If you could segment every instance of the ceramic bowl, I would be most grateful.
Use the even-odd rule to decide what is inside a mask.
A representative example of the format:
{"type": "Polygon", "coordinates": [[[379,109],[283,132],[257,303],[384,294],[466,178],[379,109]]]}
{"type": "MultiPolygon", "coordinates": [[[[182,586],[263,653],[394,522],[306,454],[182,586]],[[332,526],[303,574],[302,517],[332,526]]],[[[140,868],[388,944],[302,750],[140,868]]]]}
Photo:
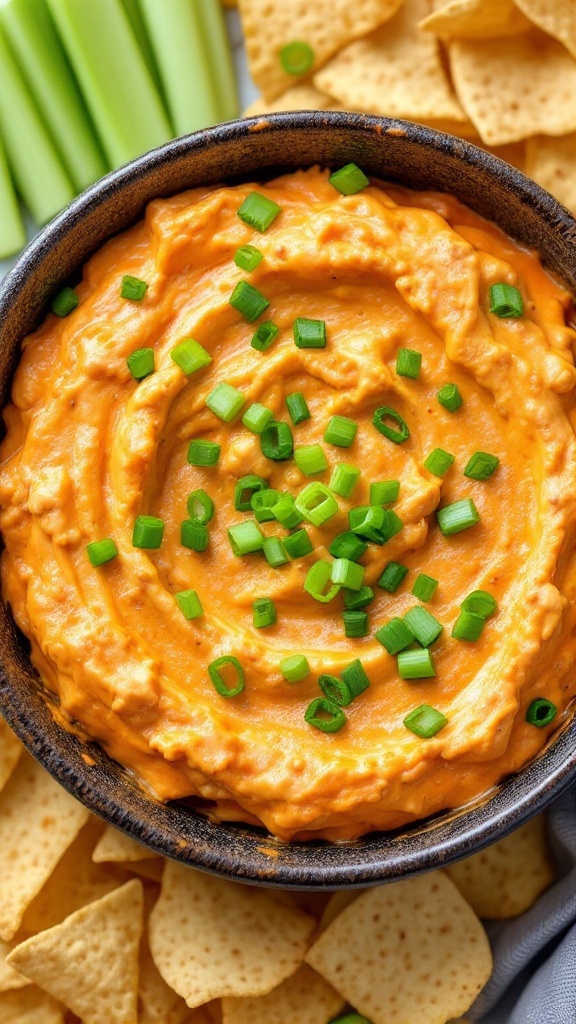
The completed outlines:
{"type": "MultiPolygon", "coordinates": [[[[147,154],[96,183],[47,226],[23,253],[0,289],[0,400],[6,404],[22,340],[45,316],[47,301],[64,282],[75,283],[83,263],[106,239],[138,220],[149,200],[199,185],[269,178],[280,171],[315,164],[337,167],[354,160],[369,174],[412,187],[452,192],[478,213],[497,222],[509,235],[539,250],[546,264],[572,289],[576,288],[576,222],[558,202],[513,168],[464,141],[410,123],[348,113],[300,112],[235,121],[176,140],[147,154]]],[[[16,628],[8,609],[0,607],[0,706],[4,715],[29,750],[59,782],[98,815],[158,853],[229,878],[285,888],[330,889],[369,885],[441,866],[485,847],[542,809],[576,777],[576,726],[570,718],[536,760],[471,806],[433,817],[393,832],[372,834],[351,843],[314,842],[281,844],[252,826],[215,823],[183,804],[160,805],[135,784],[131,776],[93,744],[88,747],[58,725],[28,659],[28,644],[16,628]],[[84,760],[87,748],[94,763],[84,760]]]]}

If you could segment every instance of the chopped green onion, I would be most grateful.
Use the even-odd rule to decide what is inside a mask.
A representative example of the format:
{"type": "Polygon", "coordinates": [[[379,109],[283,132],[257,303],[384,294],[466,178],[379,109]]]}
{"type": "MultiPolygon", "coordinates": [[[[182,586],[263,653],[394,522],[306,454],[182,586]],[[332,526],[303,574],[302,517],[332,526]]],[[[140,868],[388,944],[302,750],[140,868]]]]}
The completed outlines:
{"type": "Polygon", "coordinates": [[[497,603],[493,596],[487,592],[482,590],[477,590],[470,593],[464,600],[461,605],[462,609],[473,613],[485,619],[491,616],[497,609],[497,603]]]}
{"type": "Polygon", "coordinates": [[[404,616],[404,620],[413,633],[417,641],[424,647],[430,646],[442,633],[443,627],[441,623],[425,609],[421,606],[415,606],[407,611],[404,616]]]}
{"type": "Polygon", "coordinates": [[[310,418],[311,415],[304,396],[300,391],[286,396],[285,401],[293,424],[296,425],[310,418]]]}
{"type": "Polygon", "coordinates": [[[398,668],[401,679],[417,679],[434,677],[436,674],[432,658],[428,649],[418,649],[404,650],[398,654],[398,668]]]}
{"type": "Polygon", "coordinates": [[[304,655],[293,655],[283,659],[280,663],[280,670],[284,678],[291,683],[298,682],[305,678],[309,675],[310,671],[309,663],[304,655]]]}
{"type": "Polygon", "coordinates": [[[378,585],[390,593],[395,593],[405,578],[408,572],[408,567],[394,561],[390,561],[386,566],[378,581],[378,585]]]}
{"type": "Polygon", "coordinates": [[[265,428],[260,436],[261,449],[264,456],[275,461],[283,461],[292,457],[293,451],[293,438],[291,430],[288,424],[283,421],[278,421],[272,420],[265,428]]]}
{"type": "Polygon", "coordinates": [[[219,418],[227,423],[232,422],[244,406],[246,400],[244,396],[239,390],[224,382],[217,385],[210,393],[206,399],[206,406],[219,418]]]}
{"type": "Polygon", "coordinates": [[[258,522],[272,521],[275,517],[272,510],[274,506],[278,501],[280,497],[280,492],[270,488],[253,493],[251,499],[251,507],[258,522]]]}
{"type": "Polygon", "coordinates": [[[401,531],[403,527],[403,523],[395,511],[391,509],[384,509],[384,518],[381,530],[384,544],[401,531]]]}
{"type": "Polygon", "coordinates": [[[448,383],[441,387],[437,394],[437,399],[442,406],[452,413],[456,412],[462,405],[463,401],[459,390],[456,384],[448,383]]]}
{"type": "Polygon", "coordinates": [[[364,585],[357,591],[348,590],[344,595],[344,603],[346,610],[361,610],[374,600],[374,592],[371,587],[364,585]]]}
{"type": "Polygon", "coordinates": [[[209,676],[215,688],[220,695],[227,698],[234,697],[241,693],[244,689],[245,683],[245,676],[244,671],[238,659],[232,656],[222,656],[213,661],[208,667],[209,676]],[[230,665],[233,669],[236,682],[236,686],[228,687],[223,677],[221,670],[230,665]]]}
{"type": "Polygon", "coordinates": [[[170,352],[170,356],[174,363],[188,376],[212,363],[212,357],[200,343],[191,338],[187,338],[174,347],[170,352]]]}
{"type": "Polygon", "coordinates": [[[264,628],[276,624],[276,609],[274,603],[271,598],[257,598],[253,603],[253,626],[256,628],[264,628]]]}
{"type": "Polygon", "coordinates": [[[403,723],[405,727],[419,737],[428,739],[433,737],[448,724],[448,719],[440,712],[431,706],[424,704],[413,710],[404,718],[403,723]]]}
{"type": "Polygon", "coordinates": [[[422,573],[417,576],[411,591],[412,595],[421,601],[427,601],[431,599],[437,589],[439,581],[425,574],[422,573]]]}
{"type": "Polygon", "coordinates": [[[526,713],[526,721],[530,724],[541,728],[549,724],[553,721],[557,713],[557,708],[550,700],[543,698],[538,698],[531,702],[526,713]]]}
{"type": "Polygon", "coordinates": [[[309,484],[300,492],[295,501],[296,507],[310,523],[316,526],[320,526],[339,511],[338,504],[327,487],[318,481],[309,484]]]}
{"type": "Polygon", "coordinates": [[[79,298],[76,292],[69,287],[65,287],[58,293],[52,301],[50,308],[53,313],[62,318],[67,316],[79,305],[79,298]]]}
{"type": "Polygon", "coordinates": [[[267,561],[272,567],[276,568],[288,562],[288,558],[281,540],[277,537],[272,536],[264,538],[263,547],[263,551],[267,561]]]}
{"type": "Polygon", "coordinates": [[[281,207],[272,200],[265,196],[256,192],[252,192],[246,198],[241,205],[237,212],[240,219],[249,226],[263,233],[268,229],[281,210],[281,207]]]}
{"type": "Polygon", "coordinates": [[[424,467],[432,474],[439,477],[443,476],[454,462],[456,457],[440,448],[435,448],[428,456],[424,462],[424,467]]]}
{"type": "Polygon", "coordinates": [[[296,318],[293,325],[293,332],[295,344],[299,348],[326,348],[326,326],[325,321],[303,318],[296,318]]]}
{"type": "Polygon", "coordinates": [[[337,558],[346,558],[356,562],[366,551],[368,547],[368,543],[351,531],[345,531],[335,537],[329,548],[330,554],[337,558]]]}
{"type": "Polygon", "coordinates": [[[329,489],[334,493],[343,497],[350,497],[357,483],[360,476],[360,469],[352,465],[344,463],[340,463],[334,467],[329,484],[329,489]]]}
{"type": "Polygon", "coordinates": [[[164,524],[163,520],[157,517],[144,515],[141,515],[136,518],[133,529],[132,544],[134,547],[146,549],[156,549],[160,547],[163,538],[164,524]]]}
{"type": "Polygon", "coordinates": [[[306,722],[321,731],[327,733],[334,733],[340,730],[346,723],[346,716],[340,707],[326,698],[316,698],[309,706],[304,717],[306,722]]]}
{"type": "Polygon", "coordinates": [[[209,540],[209,534],[207,525],[195,519],[190,519],[182,522],[181,525],[180,537],[182,546],[197,552],[202,552],[206,550],[209,540]]]}
{"type": "Polygon", "coordinates": [[[240,247],[236,252],[234,256],[234,262],[239,268],[249,273],[258,267],[263,257],[262,252],[252,245],[247,244],[240,247]]]}
{"type": "Polygon", "coordinates": [[[490,312],[501,318],[515,318],[522,317],[524,311],[523,306],[523,302],[521,294],[517,288],[506,283],[497,283],[490,286],[489,292],[490,304],[490,312]]]}
{"type": "Polygon", "coordinates": [[[326,696],[340,706],[346,706],[369,687],[370,681],[359,658],[355,659],[341,671],[341,678],[327,674],[321,675],[319,679],[319,684],[326,696]]]}
{"type": "Polygon", "coordinates": [[[438,510],[436,514],[437,519],[440,529],[445,536],[450,536],[476,525],[480,520],[480,516],[472,499],[466,498],[455,502],[438,510]]]}
{"type": "Polygon", "coordinates": [[[405,442],[410,437],[410,432],[406,422],[399,413],[390,407],[384,406],[379,408],[374,412],[373,419],[373,424],[379,432],[392,441],[397,444],[405,442]],[[399,428],[396,430],[390,426],[388,421],[392,421],[399,428]]]}
{"type": "Polygon", "coordinates": [[[219,459],[221,450],[221,445],[217,443],[201,439],[195,439],[190,442],[189,446],[187,459],[189,464],[197,466],[207,467],[216,465],[219,459]]]}
{"type": "Polygon", "coordinates": [[[86,549],[91,566],[97,567],[110,561],[118,555],[118,550],[115,541],[111,538],[107,538],[102,540],[91,542],[86,545],[86,549]]]}
{"type": "Polygon", "coordinates": [[[303,518],[302,514],[296,508],[294,499],[291,494],[287,493],[280,496],[279,500],[271,509],[275,519],[283,526],[287,529],[291,529],[298,525],[302,522],[303,518]]]}
{"type": "Polygon", "coordinates": [[[127,364],[131,374],[134,379],[139,381],[150,375],[154,370],[154,350],[151,348],[141,348],[131,353],[127,359],[127,364]]]}
{"type": "Polygon", "coordinates": [[[234,497],[234,506],[237,511],[247,511],[251,509],[251,500],[254,493],[260,491],[267,489],[267,481],[256,475],[252,474],[243,477],[239,479],[235,486],[234,497]]]}
{"type": "Polygon", "coordinates": [[[384,505],[396,501],[399,495],[400,483],[398,480],[387,480],[389,481],[374,482],[370,484],[370,505],[384,505]]]}
{"type": "Polygon", "coordinates": [[[279,54],[280,62],[284,71],[288,74],[299,76],[305,74],[312,67],[314,60],[314,52],[308,43],[300,41],[292,41],[281,48],[279,54]]]}
{"type": "Polygon", "coordinates": [[[351,162],[331,174],[329,178],[329,182],[336,190],[345,195],[350,195],[355,194],[362,190],[370,184],[369,180],[362,170],[354,163],[351,162]]]}
{"type": "Polygon", "coordinates": [[[350,590],[359,591],[363,583],[365,572],[365,568],[355,562],[345,558],[337,558],[332,565],[331,578],[333,583],[338,584],[350,590]]]}
{"type": "Polygon", "coordinates": [[[252,520],[248,520],[231,526],[228,530],[228,538],[233,552],[235,556],[241,556],[258,551],[263,549],[264,538],[256,522],[252,520]]]}
{"type": "Polygon", "coordinates": [[[186,619],[189,620],[199,617],[203,614],[203,608],[199,596],[195,590],[191,589],[174,594],[179,608],[186,619]]]}
{"type": "Polygon", "coordinates": [[[121,297],[133,301],[141,301],[144,297],[148,287],[147,283],[137,278],[130,275],[124,275],[122,279],[120,293],[121,297]]]}
{"type": "Polygon", "coordinates": [[[274,419],[274,412],[259,403],[252,403],[248,408],[242,418],[243,425],[252,432],[256,434],[261,434],[267,425],[274,419]]]}
{"type": "Polygon", "coordinates": [[[409,625],[402,618],[394,617],[375,633],[375,637],[385,648],[391,656],[397,654],[406,648],[414,641],[415,637],[413,632],[409,625]]]}
{"type": "Polygon", "coordinates": [[[404,348],[398,349],[396,364],[396,372],[398,375],[413,379],[416,379],[419,375],[421,367],[422,356],[420,352],[404,348]]]}
{"type": "Polygon", "coordinates": [[[357,658],[344,668],[341,672],[342,679],[346,682],[354,697],[365,691],[370,686],[370,681],[366,673],[360,660],[357,658]]]}
{"type": "Polygon", "coordinates": [[[322,447],[318,444],[306,445],[294,447],[294,459],[298,467],[305,475],[310,476],[323,472],[328,468],[328,463],[322,447]]]}
{"type": "Polygon", "coordinates": [[[320,688],[327,698],[340,707],[349,705],[354,698],[346,682],[336,676],[325,673],[319,676],[318,683],[320,688]]]}
{"type": "Polygon", "coordinates": [[[279,329],[273,321],[267,321],[260,324],[252,338],[251,342],[251,346],[255,349],[262,352],[267,351],[270,347],[279,333],[279,329]]]}
{"type": "Polygon", "coordinates": [[[187,509],[190,519],[195,520],[200,523],[205,524],[211,520],[214,514],[214,503],[211,498],[204,489],[196,489],[189,494],[187,501],[187,509]]]}
{"type": "Polygon", "coordinates": [[[292,559],[303,557],[313,552],[314,547],[306,530],[302,529],[288,536],[283,539],[284,548],[292,559]]]}
{"type": "Polygon", "coordinates": [[[467,610],[461,610],[459,615],[454,624],[452,631],[452,636],[457,639],[469,641],[473,642],[478,640],[481,634],[485,624],[485,618],[467,610]]]}
{"type": "Polygon", "coordinates": [[[328,603],[336,596],[340,589],[339,585],[331,584],[331,564],[323,560],[319,560],[312,565],[307,573],[304,584],[304,590],[312,597],[316,600],[322,603],[328,603]]]}
{"type": "Polygon", "coordinates": [[[368,615],[364,610],[345,610],[342,614],[346,638],[361,638],[367,636],[369,632],[368,615]]]}
{"type": "Polygon", "coordinates": [[[385,510],[380,506],[369,505],[371,506],[362,506],[350,509],[348,515],[350,530],[364,538],[380,544],[383,543],[383,538],[382,529],[385,517],[385,510]]]}
{"type": "Polygon", "coordinates": [[[351,446],[357,433],[358,425],[355,421],[347,417],[337,415],[332,416],[324,434],[324,441],[338,447],[347,448],[351,446]]]}
{"type": "Polygon", "coordinates": [[[494,473],[500,462],[499,458],[493,455],[481,451],[477,451],[472,455],[463,472],[466,477],[477,480],[487,480],[494,473]]]}
{"type": "Polygon", "coordinates": [[[229,300],[230,305],[236,309],[244,316],[247,321],[251,323],[257,319],[270,305],[270,301],[263,296],[261,292],[247,281],[242,280],[237,283],[229,300]]]}
{"type": "Polygon", "coordinates": [[[356,1013],[350,1013],[333,1020],[330,1024],[371,1024],[368,1018],[356,1013]]]}

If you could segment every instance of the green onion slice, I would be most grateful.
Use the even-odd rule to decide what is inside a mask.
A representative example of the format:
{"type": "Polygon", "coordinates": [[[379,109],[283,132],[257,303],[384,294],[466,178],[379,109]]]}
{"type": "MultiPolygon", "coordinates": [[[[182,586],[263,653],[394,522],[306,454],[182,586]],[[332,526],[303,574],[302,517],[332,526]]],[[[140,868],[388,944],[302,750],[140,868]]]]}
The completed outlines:
{"type": "Polygon", "coordinates": [[[307,573],[304,584],[304,590],[312,597],[316,600],[322,603],[329,603],[338,593],[341,586],[331,583],[331,564],[324,560],[319,560],[312,565],[307,573]]]}
{"type": "Polygon", "coordinates": [[[530,724],[542,728],[552,722],[556,716],[558,708],[552,702],[544,698],[539,698],[532,701],[527,710],[526,715],[526,721],[530,724]]]}
{"type": "Polygon", "coordinates": [[[185,339],[173,348],[170,352],[170,357],[181,369],[188,376],[212,363],[212,357],[197,340],[191,339],[185,339]]]}
{"type": "Polygon", "coordinates": [[[400,487],[400,482],[397,480],[386,480],[388,481],[374,482],[370,483],[370,505],[383,505],[394,502],[398,499],[400,487]]]}
{"type": "Polygon", "coordinates": [[[413,379],[416,379],[419,375],[421,367],[422,356],[420,352],[404,348],[398,350],[396,362],[396,372],[398,375],[413,379]]]}
{"type": "Polygon", "coordinates": [[[257,268],[263,257],[262,252],[252,245],[247,244],[240,247],[236,252],[234,256],[234,262],[239,268],[247,272],[250,272],[257,268]]]}
{"type": "Polygon", "coordinates": [[[344,595],[344,603],[346,610],[360,610],[364,608],[373,601],[375,595],[373,589],[367,585],[363,585],[358,591],[347,591],[344,595]]]}
{"type": "Polygon", "coordinates": [[[256,599],[253,603],[253,625],[257,628],[266,628],[276,623],[276,609],[273,600],[267,597],[256,599]]]}
{"type": "Polygon", "coordinates": [[[380,505],[371,505],[369,506],[360,506],[349,510],[348,517],[350,530],[361,537],[379,544],[384,543],[384,538],[382,530],[385,518],[385,511],[380,505]]]}
{"type": "Polygon", "coordinates": [[[368,549],[368,543],[351,531],[345,531],[335,537],[329,548],[330,554],[337,558],[346,558],[356,562],[368,549]]]}
{"type": "Polygon", "coordinates": [[[489,292],[490,306],[490,312],[501,318],[518,318],[523,316],[523,302],[521,294],[517,288],[506,283],[497,283],[490,286],[489,292]]]}
{"type": "Polygon", "coordinates": [[[439,637],[443,630],[442,624],[425,609],[421,606],[415,606],[407,611],[404,616],[404,621],[412,631],[416,639],[424,647],[428,647],[439,637]]]}
{"type": "Polygon", "coordinates": [[[210,467],[216,465],[219,459],[221,450],[221,445],[217,443],[201,439],[193,439],[189,446],[187,459],[189,464],[204,467],[210,467]]]}
{"type": "Polygon", "coordinates": [[[264,538],[263,547],[263,551],[267,561],[273,568],[277,568],[287,563],[289,559],[282,542],[278,537],[273,536],[264,538]]]}
{"type": "Polygon", "coordinates": [[[300,524],[303,520],[303,516],[296,508],[294,499],[291,494],[287,493],[280,496],[278,501],[271,509],[275,519],[283,526],[287,529],[291,529],[300,524]]]}
{"type": "Polygon", "coordinates": [[[238,695],[244,690],[245,682],[245,676],[244,671],[238,659],[233,656],[222,656],[213,661],[208,667],[209,676],[217,692],[222,696],[226,698],[234,697],[238,695]],[[236,685],[228,686],[224,677],[223,672],[229,665],[232,669],[233,681],[236,685]]]}
{"type": "Polygon", "coordinates": [[[306,348],[326,348],[326,326],[325,321],[303,318],[296,318],[293,325],[293,333],[296,346],[301,349],[306,348]]]}
{"type": "Polygon", "coordinates": [[[407,423],[397,411],[387,406],[382,406],[375,411],[373,417],[373,423],[378,431],[390,440],[397,444],[405,442],[410,437],[410,432],[407,423]],[[389,425],[391,421],[398,429],[389,425]]]}
{"type": "Polygon", "coordinates": [[[274,419],[274,412],[259,403],[252,403],[245,412],[242,418],[243,425],[252,432],[256,434],[261,434],[267,425],[274,419]]]}
{"type": "Polygon", "coordinates": [[[202,604],[196,590],[190,589],[188,590],[179,592],[174,595],[179,608],[182,613],[187,620],[191,620],[201,616],[203,612],[202,604]]]}
{"type": "Polygon", "coordinates": [[[142,348],[136,350],[129,355],[127,359],[127,364],[130,372],[133,378],[138,381],[142,380],[154,372],[155,367],[154,362],[154,349],[150,348],[142,348]]]}
{"type": "Polygon", "coordinates": [[[353,591],[359,591],[363,583],[365,572],[365,568],[357,563],[346,558],[336,558],[332,565],[331,576],[332,582],[353,591]]]}
{"type": "Polygon", "coordinates": [[[283,544],[285,549],[291,558],[294,559],[306,556],[313,552],[314,547],[306,530],[301,529],[288,536],[283,539],[283,544]]]}
{"type": "Polygon", "coordinates": [[[500,461],[498,457],[481,451],[477,451],[472,455],[463,472],[466,477],[477,480],[486,480],[491,477],[499,465],[500,461]]]}
{"type": "Polygon", "coordinates": [[[189,494],[187,501],[187,509],[190,519],[198,521],[199,523],[206,524],[211,520],[214,514],[214,503],[211,498],[204,489],[196,489],[189,494]]]}
{"type": "Polygon", "coordinates": [[[231,526],[228,530],[228,538],[234,555],[238,557],[251,553],[262,550],[263,546],[264,538],[256,522],[252,520],[248,520],[231,526]]]}
{"type": "Polygon", "coordinates": [[[283,659],[280,663],[280,670],[283,676],[288,682],[293,683],[298,682],[307,677],[310,673],[310,668],[307,658],[303,655],[293,655],[283,659]]]}
{"type": "Polygon", "coordinates": [[[237,283],[229,300],[230,305],[239,311],[250,324],[254,321],[267,309],[270,304],[269,300],[265,298],[260,291],[247,281],[242,280],[237,283]]]}
{"type": "Polygon", "coordinates": [[[491,616],[497,609],[497,603],[494,597],[489,593],[483,590],[477,590],[470,593],[463,601],[461,607],[463,610],[472,612],[480,616],[485,619],[491,616]]]}
{"type": "Polygon", "coordinates": [[[395,655],[411,645],[415,638],[413,631],[405,620],[395,616],[375,633],[375,637],[385,648],[390,655],[395,655]]]}
{"type": "Polygon", "coordinates": [[[267,489],[267,481],[257,475],[251,474],[239,479],[235,485],[234,498],[234,506],[237,511],[247,511],[251,509],[251,500],[254,493],[262,490],[267,489]]]}
{"type": "Polygon", "coordinates": [[[469,611],[461,610],[452,630],[452,636],[457,639],[474,642],[478,640],[481,634],[485,624],[485,618],[469,611]]]}
{"type": "Polygon", "coordinates": [[[440,529],[445,536],[450,536],[476,525],[480,520],[480,516],[472,499],[466,498],[455,502],[438,510],[436,514],[437,519],[440,529]]]}
{"type": "Polygon", "coordinates": [[[120,293],[121,297],[133,301],[141,301],[144,297],[148,287],[147,283],[137,278],[130,275],[125,275],[122,279],[120,293]]]}
{"type": "Polygon", "coordinates": [[[296,507],[309,522],[316,526],[320,526],[338,512],[339,508],[336,501],[327,487],[319,482],[314,482],[307,485],[300,493],[295,500],[296,507]]]}
{"type": "Polygon", "coordinates": [[[283,421],[276,421],[272,420],[264,429],[260,437],[261,449],[264,456],[275,461],[284,461],[292,457],[293,451],[293,438],[291,430],[288,424],[283,421]]]}
{"type": "Polygon", "coordinates": [[[282,47],[279,53],[280,62],[284,71],[288,74],[297,76],[305,74],[312,66],[314,62],[314,52],[308,43],[296,40],[289,43],[282,47]]]}
{"type": "Polygon", "coordinates": [[[463,401],[459,390],[456,384],[448,383],[441,387],[437,394],[437,399],[442,406],[452,413],[456,412],[462,405],[463,401]]]}
{"type": "Polygon", "coordinates": [[[164,524],[163,520],[157,517],[144,515],[141,515],[136,518],[133,529],[132,542],[134,547],[145,549],[156,549],[160,547],[163,538],[164,524]]]}
{"type": "Polygon", "coordinates": [[[377,582],[380,587],[391,593],[396,592],[408,573],[408,567],[394,561],[390,561],[386,566],[382,574],[377,582]]]}
{"type": "Polygon", "coordinates": [[[350,497],[360,477],[361,472],[359,468],[350,464],[344,463],[340,463],[334,467],[329,484],[329,488],[333,493],[346,498],[350,497]]]}
{"type": "Polygon", "coordinates": [[[279,329],[273,321],[261,322],[251,340],[251,346],[258,351],[264,352],[269,349],[279,333],[279,329]]]}
{"type": "Polygon", "coordinates": [[[304,395],[300,392],[296,392],[286,396],[285,401],[293,424],[297,425],[311,417],[310,411],[306,402],[304,395]]]}
{"type": "Polygon", "coordinates": [[[207,525],[194,519],[190,519],[182,522],[180,536],[182,546],[197,552],[202,552],[206,550],[209,540],[209,534],[207,525]]]}
{"type": "Polygon", "coordinates": [[[346,723],[346,716],[340,707],[332,701],[324,697],[320,697],[315,699],[309,706],[304,717],[306,722],[310,725],[325,733],[334,733],[340,730],[346,723]]]}
{"type": "Polygon", "coordinates": [[[404,718],[403,723],[405,727],[421,738],[430,739],[448,724],[448,719],[440,712],[431,706],[425,704],[416,708],[412,711],[404,718]]]}
{"type": "Polygon", "coordinates": [[[369,180],[362,170],[354,163],[349,163],[331,174],[328,180],[333,187],[342,194],[346,195],[350,195],[358,193],[370,184],[369,180]]]}
{"type": "Polygon", "coordinates": [[[229,384],[222,382],[215,387],[210,393],[206,399],[206,405],[216,416],[228,424],[233,421],[239,413],[245,404],[245,400],[244,396],[240,391],[229,384]]]}
{"type": "Polygon", "coordinates": [[[357,422],[347,417],[334,414],[331,418],[324,434],[324,441],[335,446],[346,448],[351,446],[355,438],[357,432],[358,426],[357,422]]]}
{"type": "Polygon", "coordinates": [[[241,205],[237,212],[240,219],[249,226],[254,228],[262,233],[267,230],[280,212],[281,208],[274,201],[263,195],[256,192],[251,192],[246,198],[241,205]]]}
{"type": "Polygon", "coordinates": [[[369,634],[368,614],[362,610],[345,610],[342,614],[344,624],[345,636],[348,638],[363,638],[369,634]]]}
{"type": "Polygon", "coordinates": [[[106,538],[101,540],[88,543],[86,546],[87,555],[92,566],[96,567],[107,563],[118,555],[118,550],[115,541],[111,538],[106,538]]]}
{"type": "Polygon", "coordinates": [[[431,599],[437,589],[439,581],[434,578],[422,573],[417,576],[411,592],[419,601],[427,601],[431,599]]]}
{"type": "Polygon", "coordinates": [[[439,477],[443,476],[455,461],[455,456],[448,452],[440,448],[435,448],[428,456],[424,462],[424,467],[432,474],[439,477]]]}
{"type": "Polygon", "coordinates": [[[68,287],[64,287],[53,299],[50,307],[51,311],[61,318],[68,316],[79,304],[79,298],[76,292],[68,287]]]}
{"type": "Polygon", "coordinates": [[[312,476],[325,471],[328,467],[328,463],[322,447],[318,444],[306,445],[294,447],[294,459],[301,472],[308,476],[312,476]]]}
{"type": "Polygon", "coordinates": [[[251,496],[251,507],[255,514],[256,520],[259,522],[271,521],[275,519],[272,509],[277,503],[281,496],[277,490],[268,488],[264,490],[255,492],[251,496]]]}
{"type": "Polygon", "coordinates": [[[404,650],[398,654],[398,668],[401,679],[417,679],[434,677],[436,674],[431,655],[428,649],[418,649],[404,650]]]}

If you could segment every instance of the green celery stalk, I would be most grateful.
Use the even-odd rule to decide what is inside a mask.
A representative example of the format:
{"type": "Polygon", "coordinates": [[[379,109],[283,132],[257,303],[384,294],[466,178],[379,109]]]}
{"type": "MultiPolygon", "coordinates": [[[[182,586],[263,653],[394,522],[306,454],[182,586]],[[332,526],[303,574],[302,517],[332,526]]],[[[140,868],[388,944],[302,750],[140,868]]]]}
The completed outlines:
{"type": "Polygon", "coordinates": [[[229,120],[238,116],[239,110],[235,73],[231,49],[226,29],[225,17],[221,4],[212,0],[195,0],[201,20],[205,46],[210,56],[210,63],[214,85],[218,98],[221,120],[229,120]]]}
{"type": "Polygon", "coordinates": [[[159,94],[164,102],[165,100],[162,83],[141,13],[138,0],[122,0],[122,3],[128,17],[135,38],[159,94]]]}
{"type": "Polygon", "coordinates": [[[0,135],[5,146],[9,165],[19,193],[37,224],[43,224],[74,198],[74,188],[46,131],[29,92],[5,40],[0,27],[0,135]]]}
{"type": "Polygon", "coordinates": [[[26,241],[26,235],[5,154],[0,141],[0,259],[4,259],[18,252],[24,245],[26,241]]]}
{"type": "Polygon", "coordinates": [[[121,0],[47,0],[58,31],[78,80],[107,157],[114,168],[170,139],[172,135],[170,124],[136,40],[121,0]]]}
{"type": "Polygon", "coordinates": [[[0,21],[6,38],[48,131],[76,190],[81,191],[104,174],[108,169],[95,137],[89,118],[58,37],[43,0],[7,0],[0,8],[0,21]]]}
{"type": "MultiPolygon", "coordinates": [[[[178,136],[218,123],[222,116],[210,66],[211,54],[205,45],[197,0],[141,0],[140,5],[159,69],[172,121],[178,136]]],[[[215,5],[219,0],[211,0],[215,5]]]]}

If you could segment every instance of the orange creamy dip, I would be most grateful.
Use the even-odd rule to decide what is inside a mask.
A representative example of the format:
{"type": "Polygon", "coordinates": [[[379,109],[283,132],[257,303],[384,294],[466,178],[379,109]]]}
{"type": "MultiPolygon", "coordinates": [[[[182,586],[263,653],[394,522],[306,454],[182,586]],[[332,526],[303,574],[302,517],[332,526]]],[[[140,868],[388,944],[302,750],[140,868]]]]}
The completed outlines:
{"type": "MultiPolygon", "coordinates": [[[[67,714],[164,800],[196,795],[215,802],[219,817],[258,820],[279,838],[349,838],[375,828],[388,829],[467,802],[534,757],[556,726],[575,691],[575,599],[576,445],[573,428],[575,332],[564,324],[572,306],[567,292],[545,273],[536,257],[448,196],[372,186],[348,198],[334,191],[324,170],[310,169],[261,185],[202,189],[151,203],[142,222],[105,245],[85,267],[78,308],[64,320],[52,315],[26,341],[8,409],[0,479],[3,590],[19,626],[32,641],[32,662],[67,714]],[[305,523],[316,552],[274,570],[259,553],[235,558],[227,538],[227,527],[248,517],[234,508],[234,484],[247,472],[263,476],[272,488],[297,494],[309,481],[291,461],[273,462],[262,455],[259,438],[236,421],[227,426],[206,407],[207,394],[224,380],[290,423],[284,396],[302,390],[312,418],[293,428],[295,445],[322,443],[330,469],[316,478],[327,484],[335,463],[359,465],[363,475],[350,500],[337,498],[341,510],[320,529],[305,523]],[[372,544],[360,561],[377,596],[369,607],[370,636],[356,640],[344,637],[341,594],[325,606],[302,591],[307,570],[347,526],[348,508],[369,503],[369,482],[398,478],[401,532],[383,546],[372,544]],[[436,678],[402,682],[395,661],[374,637],[375,630],[418,603],[409,591],[420,571],[441,581],[427,608],[445,627],[433,650],[436,678]],[[323,734],[303,721],[322,672],[335,674],[359,656],[372,684],[346,710],[347,724],[336,734],[323,734]],[[266,354],[250,347],[254,329],[228,301],[239,279],[249,279],[271,302],[265,315],[280,327],[280,335],[266,354]],[[188,493],[204,487],[217,506],[204,554],[181,547],[180,534],[188,493]],[[499,606],[475,644],[450,637],[464,597],[478,587],[493,594],[499,606]],[[479,524],[450,538],[442,535],[434,517],[437,506],[471,496],[481,516],[479,524]],[[219,696],[206,667],[221,655],[236,655],[245,669],[246,689],[232,700],[219,696]],[[247,227],[236,212],[253,188],[279,203],[282,211],[264,235],[247,227]],[[502,280],[520,288],[525,317],[503,320],[489,313],[488,286],[502,280]],[[197,339],[214,357],[211,365],[188,379],[170,357],[170,350],[187,336],[197,339]],[[449,724],[432,739],[420,739],[402,725],[406,714],[423,703],[441,710],[449,724]],[[374,409],[392,405],[408,423],[412,436],[401,446],[388,441],[371,425],[374,409]],[[133,520],[140,514],[160,516],[166,524],[161,548],[149,551],[132,547],[133,520]],[[296,316],[326,320],[327,349],[297,349],[291,330],[296,316]],[[322,442],[329,418],[337,413],[358,421],[357,437],[348,450],[322,442]],[[188,444],[196,436],[222,443],[220,462],[206,470],[187,464],[188,444]],[[499,456],[500,466],[488,481],[468,480],[461,471],[478,449],[499,456]],[[126,357],[141,347],[155,348],[156,372],[138,384],[128,372],[126,357]],[[553,724],[541,730],[524,721],[528,704],[544,696],[560,709],[553,724]],[[85,544],[111,535],[120,555],[99,569],[90,566],[85,544]],[[295,685],[283,680],[278,663],[294,653],[307,655],[312,674],[295,685]],[[252,627],[252,602],[263,595],[275,600],[278,624],[265,630],[252,627]],[[395,373],[396,353],[402,346],[422,353],[421,375],[412,381],[395,373]],[[390,559],[408,565],[409,575],[395,595],[375,583],[390,559]],[[174,593],[196,588],[205,614],[188,622],[175,603],[174,593]],[[242,244],[256,245],[265,257],[250,275],[237,269],[232,256],[242,244]],[[455,463],[441,479],[422,466],[436,446],[455,454],[455,463]],[[464,403],[455,415],[442,408],[435,395],[446,381],[458,384],[464,403]],[[125,273],[149,282],[143,302],[125,301],[118,292],[125,273]]],[[[287,535],[279,523],[262,523],[265,535],[287,535]]]]}

